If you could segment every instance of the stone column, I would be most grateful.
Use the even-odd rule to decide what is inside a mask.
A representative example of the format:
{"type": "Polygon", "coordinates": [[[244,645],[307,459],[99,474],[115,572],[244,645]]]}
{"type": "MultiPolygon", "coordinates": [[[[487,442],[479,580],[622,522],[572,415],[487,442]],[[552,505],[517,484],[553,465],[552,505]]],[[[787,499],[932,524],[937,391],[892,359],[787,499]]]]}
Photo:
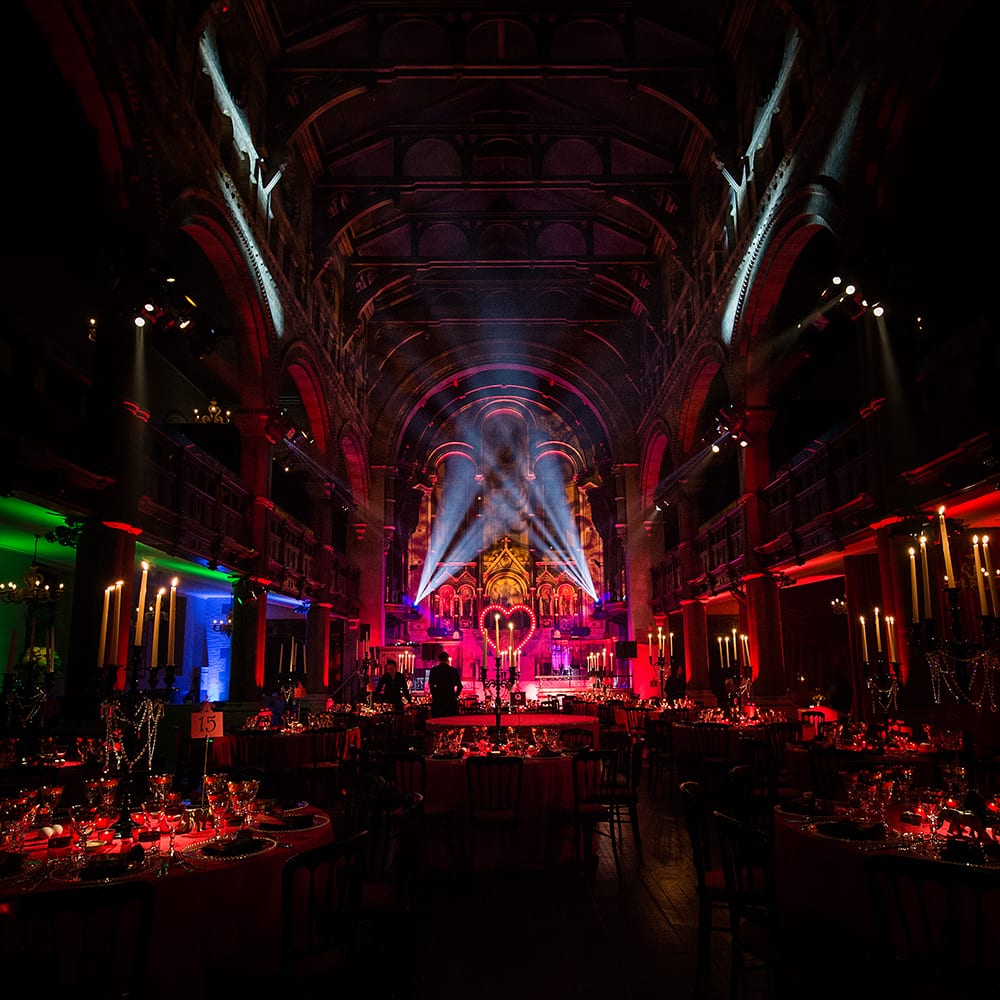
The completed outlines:
{"type": "MultiPolygon", "coordinates": [[[[356,521],[353,537],[349,538],[348,555],[361,572],[359,611],[359,624],[370,626],[370,641],[372,648],[384,644],[385,629],[383,596],[385,592],[385,543],[384,522],[386,479],[395,475],[395,468],[390,466],[372,467],[370,472],[368,512],[371,518],[366,522],[356,521]]],[[[347,650],[356,653],[357,643],[346,642],[347,650]]]]}

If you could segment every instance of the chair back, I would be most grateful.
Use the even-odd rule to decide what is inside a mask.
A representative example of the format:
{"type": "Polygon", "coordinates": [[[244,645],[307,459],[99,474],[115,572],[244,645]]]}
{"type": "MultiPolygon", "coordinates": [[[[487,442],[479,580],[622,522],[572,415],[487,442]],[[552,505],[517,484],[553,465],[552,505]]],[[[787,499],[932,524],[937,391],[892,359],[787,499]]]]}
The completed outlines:
{"type": "Polygon", "coordinates": [[[572,767],[574,802],[578,809],[583,804],[601,804],[611,806],[615,801],[618,786],[617,777],[618,758],[614,750],[592,748],[577,751],[573,756],[572,767]]]}
{"type": "Polygon", "coordinates": [[[403,795],[419,793],[422,797],[425,793],[426,779],[426,762],[424,756],[417,751],[401,750],[384,753],[381,758],[382,772],[387,780],[403,795]]]}
{"type": "Polygon", "coordinates": [[[731,756],[732,736],[733,732],[732,727],[725,723],[711,722],[698,722],[692,725],[695,754],[703,760],[707,759],[729,761],[731,756]]]}
{"type": "Polygon", "coordinates": [[[306,971],[315,976],[345,967],[351,962],[358,928],[368,853],[368,831],[361,831],[347,838],[305,850],[288,858],[282,869],[281,892],[281,964],[283,976],[296,977],[306,971]]]}
{"type": "Polygon", "coordinates": [[[79,995],[82,985],[94,999],[146,995],[152,970],[148,969],[156,892],[151,881],[139,879],[115,883],[68,886],[52,890],[27,892],[6,900],[0,913],[0,962],[7,997],[35,996],[41,986],[57,995],[79,995]]]}
{"type": "Polygon", "coordinates": [[[681,803],[691,849],[692,861],[695,869],[697,889],[702,893],[706,886],[706,873],[714,869],[713,858],[717,847],[714,845],[709,821],[710,815],[707,802],[699,782],[692,780],[688,780],[681,783],[679,787],[681,803]]]}
{"type": "Polygon", "coordinates": [[[716,810],[713,814],[718,841],[720,862],[724,875],[731,914],[736,919],[741,919],[748,908],[770,909],[773,905],[773,855],[771,841],[767,834],[752,823],[716,810]]]}
{"type": "Polygon", "coordinates": [[[647,710],[634,707],[625,707],[625,713],[626,729],[633,735],[641,737],[645,732],[648,714],[647,710]]]}
{"type": "Polygon", "coordinates": [[[880,954],[889,956],[887,971],[890,981],[899,981],[902,995],[906,995],[908,987],[918,987],[942,996],[969,996],[994,994],[1000,973],[1000,871],[994,867],[956,864],[910,855],[871,854],[865,860],[865,870],[876,915],[876,923],[882,937],[880,954]]]}
{"type": "Polygon", "coordinates": [[[584,727],[564,727],[559,730],[560,740],[564,748],[574,751],[593,748],[594,740],[593,731],[584,727]]]}
{"type": "Polygon", "coordinates": [[[802,742],[802,731],[803,723],[799,720],[787,720],[784,721],[765,723],[764,727],[770,760],[770,766],[777,770],[784,767],[785,747],[790,742],[802,742]]]}
{"type": "Polygon", "coordinates": [[[524,762],[522,757],[505,755],[469,756],[465,765],[470,816],[473,822],[505,819],[515,825],[519,817],[524,762]]]}

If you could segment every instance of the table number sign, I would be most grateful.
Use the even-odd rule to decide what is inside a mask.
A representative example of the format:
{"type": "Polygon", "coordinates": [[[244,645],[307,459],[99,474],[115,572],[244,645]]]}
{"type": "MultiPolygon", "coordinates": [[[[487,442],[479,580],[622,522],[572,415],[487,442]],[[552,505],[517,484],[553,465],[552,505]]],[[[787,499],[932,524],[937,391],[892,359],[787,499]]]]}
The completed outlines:
{"type": "Polygon", "coordinates": [[[223,713],[215,711],[200,711],[192,713],[191,737],[195,739],[210,738],[218,738],[223,736],[223,713]]]}

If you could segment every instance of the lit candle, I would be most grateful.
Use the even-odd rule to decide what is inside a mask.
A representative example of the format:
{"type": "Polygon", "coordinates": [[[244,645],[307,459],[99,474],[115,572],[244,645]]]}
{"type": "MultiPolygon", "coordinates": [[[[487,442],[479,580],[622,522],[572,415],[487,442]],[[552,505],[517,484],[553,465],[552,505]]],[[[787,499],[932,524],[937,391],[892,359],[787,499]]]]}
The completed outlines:
{"type": "Polygon", "coordinates": [[[862,648],[863,659],[866,664],[869,659],[867,643],[865,616],[860,616],[861,635],[862,639],[862,648]]]}
{"type": "Polygon", "coordinates": [[[147,590],[148,574],[148,563],[144,561],[141,564],[142,570],[137,608],[134,641],[134,645],[141,645],[142,641],[143,623],[147,590]]]}
{"type": "Polygon", "coordinates": [[[168,618],[167,645],[167,662],[168,666],[176,666],[175,659],[175,635],[176,613],[176,593],[178,582],[178,578],[172,578],[169,595],[168,618]]]}
{"type": "Polygon", "coordinates": [[[653,658],[653,651],[652,640],[653,634],[651,630],[648,633],[648,639],[649,657],[651,661],[653,658]]]}
{"type": "Polygon", "coordinates": [[[978,536],[974,535],[972,540],[973,546],[975,575],[977,584],[981,615],[986,616],[988,613],[985,588],[984,582],[978,542],[979,542],[978,536]]]}
{"type": "Polygon", "coordinates": [[[895,664],[896,660],[894,630],[895,621],[894,616],[886,616],[885,620],[886,626],[886,632],[890,662],[895,664]]]}
{"type": "Polygon", "coordinates": [[[945,507],[941,506],[938,512],[941,541],[945,567],[945,574],[950,588],[957,585],[954,575],[952,564],[945,517],[945,507]]]}
{"type": "Polygon", "coordinates": [[[919,608],[915,549],[911,546],[909,549],[910,569],[911,590],[912,618],[912,622],[918,622],[919,618],[919,608]]]}
{"type": "Polygon", "coordinates": [[[109,614],[109,609],[110,595],[112,591],[113,587],[106,587],[104,591],[104,596],[100,627],[98,651],[98,669],[103,668],[104,664],[109,614]]]}
{"type": "Polygon", "coordinates": [[[514,631],[514,624],[512,621],[508,623],[509,635],[509,650],[512,657],[513,655],[514,645],[513,641],[514,631]]]}
{"type": "MultiPolygon", "coordinates": [[[[481,628],[483,639],[482,662],[483,669],[485,669],[488,661],[488,635],[484,626],[481,628]]],[[[485,619],[483,623],[485,626],[485,619]]]]}
{"type": "Polygon", "coordinates": [[[724,638],[725,660],[725,665],[728,670],[731,665],[730,649],[729,642],[729,637],[727,634],[724,638]]]}
{"type": "Polygon", "coordinates": [[[981,540],[984,560],[989,589],[993,615],[996,616],[1000,611],[1000,607],[998,603],[996,588],[996,579],[993,570],[991,558],[988,545],[988,536],[984,535],[981,540]]]}
{"type": "Polygon", "coordinates": [[[672,631],[669,633],[670,649],[670,655],[672,659],[674,652],[674,634],[672,631]]]}
{"type": "Polygon", "coordinates": [[[737,630],[734,626],[732,630],[733,655],[734,663],[738,666],[739,664],[739,655],[737,641],[737,630]]]}
{"type": "Polygon", "coordinates": [[[162,586],[157,592],[154,604],[154,615],[152,631],[151,667],[158,667],[160,624],[160,619],[163,595],[167,592],[162,586]]]}
{"type": "Polygon", "coordinates": [[[722,636],[718,634],[717,638],[719,655],[719,661],[720,669],[724,669],[724,663],[722,645],[722,636]]]}
{"type": "Polygon", "coordinates": [[[927,539],[925,535],[921,535],[919,540],[921,551],[921,567],[923,575],[923,603],[924,601],[923,614],[925,619],[929,619],[933,616],[932,612],[930,588],[930,580],[928,564],[927,545],[927,539]]]}
{"type": "Polygon", "coordinates": [[[664,649],[664,640],[663,631],[662,627],[658,627],[657,634],[657,642],[658,654],[662,656],[664,649]]]}
{"type": "Polygon", "coordinates": [[[882,647],[880,627],[879,617],[880,611],[879,607],[874,607],[874,619],[876,642],[876,648],[877,652],[882,652],[882,647]]]}
{"type": "Polygon", "coordinates": [[[748,669],[751,667],[750,650],[749,645],[749,637],[745,633],[742,637],[744,647],[745,659],[745,663],[748,669]]]}
{"type": "Polygon", "coordinates": [[[120,626],[121,605],[123,581],[116,581],[115,586],[115,600],[112,623],[112,662],[117,664],[118,660],[118,641],[120,626]]]}

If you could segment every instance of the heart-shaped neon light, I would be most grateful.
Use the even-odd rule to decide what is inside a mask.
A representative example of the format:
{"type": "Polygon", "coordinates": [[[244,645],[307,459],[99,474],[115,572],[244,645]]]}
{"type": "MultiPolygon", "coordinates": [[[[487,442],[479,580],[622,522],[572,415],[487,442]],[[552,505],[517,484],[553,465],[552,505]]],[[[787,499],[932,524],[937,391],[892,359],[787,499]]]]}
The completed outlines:
{"type": "Polygon", "coordinates": [[[533,635],[536,628],[536,620],[531,608],[521,604],[509,606],[494,604],[488,606],[481,611],[479,619],[479,629],[490,648],[496,653],[507,653],[511,647],[511,638],[514,652],[520,651],[533,635]],[[526,617],[528,622],[527,628],[515,621],[515,617],[522,619],[526,617]],[[513,637],[509,625],[514,622],[513,637]]]}

